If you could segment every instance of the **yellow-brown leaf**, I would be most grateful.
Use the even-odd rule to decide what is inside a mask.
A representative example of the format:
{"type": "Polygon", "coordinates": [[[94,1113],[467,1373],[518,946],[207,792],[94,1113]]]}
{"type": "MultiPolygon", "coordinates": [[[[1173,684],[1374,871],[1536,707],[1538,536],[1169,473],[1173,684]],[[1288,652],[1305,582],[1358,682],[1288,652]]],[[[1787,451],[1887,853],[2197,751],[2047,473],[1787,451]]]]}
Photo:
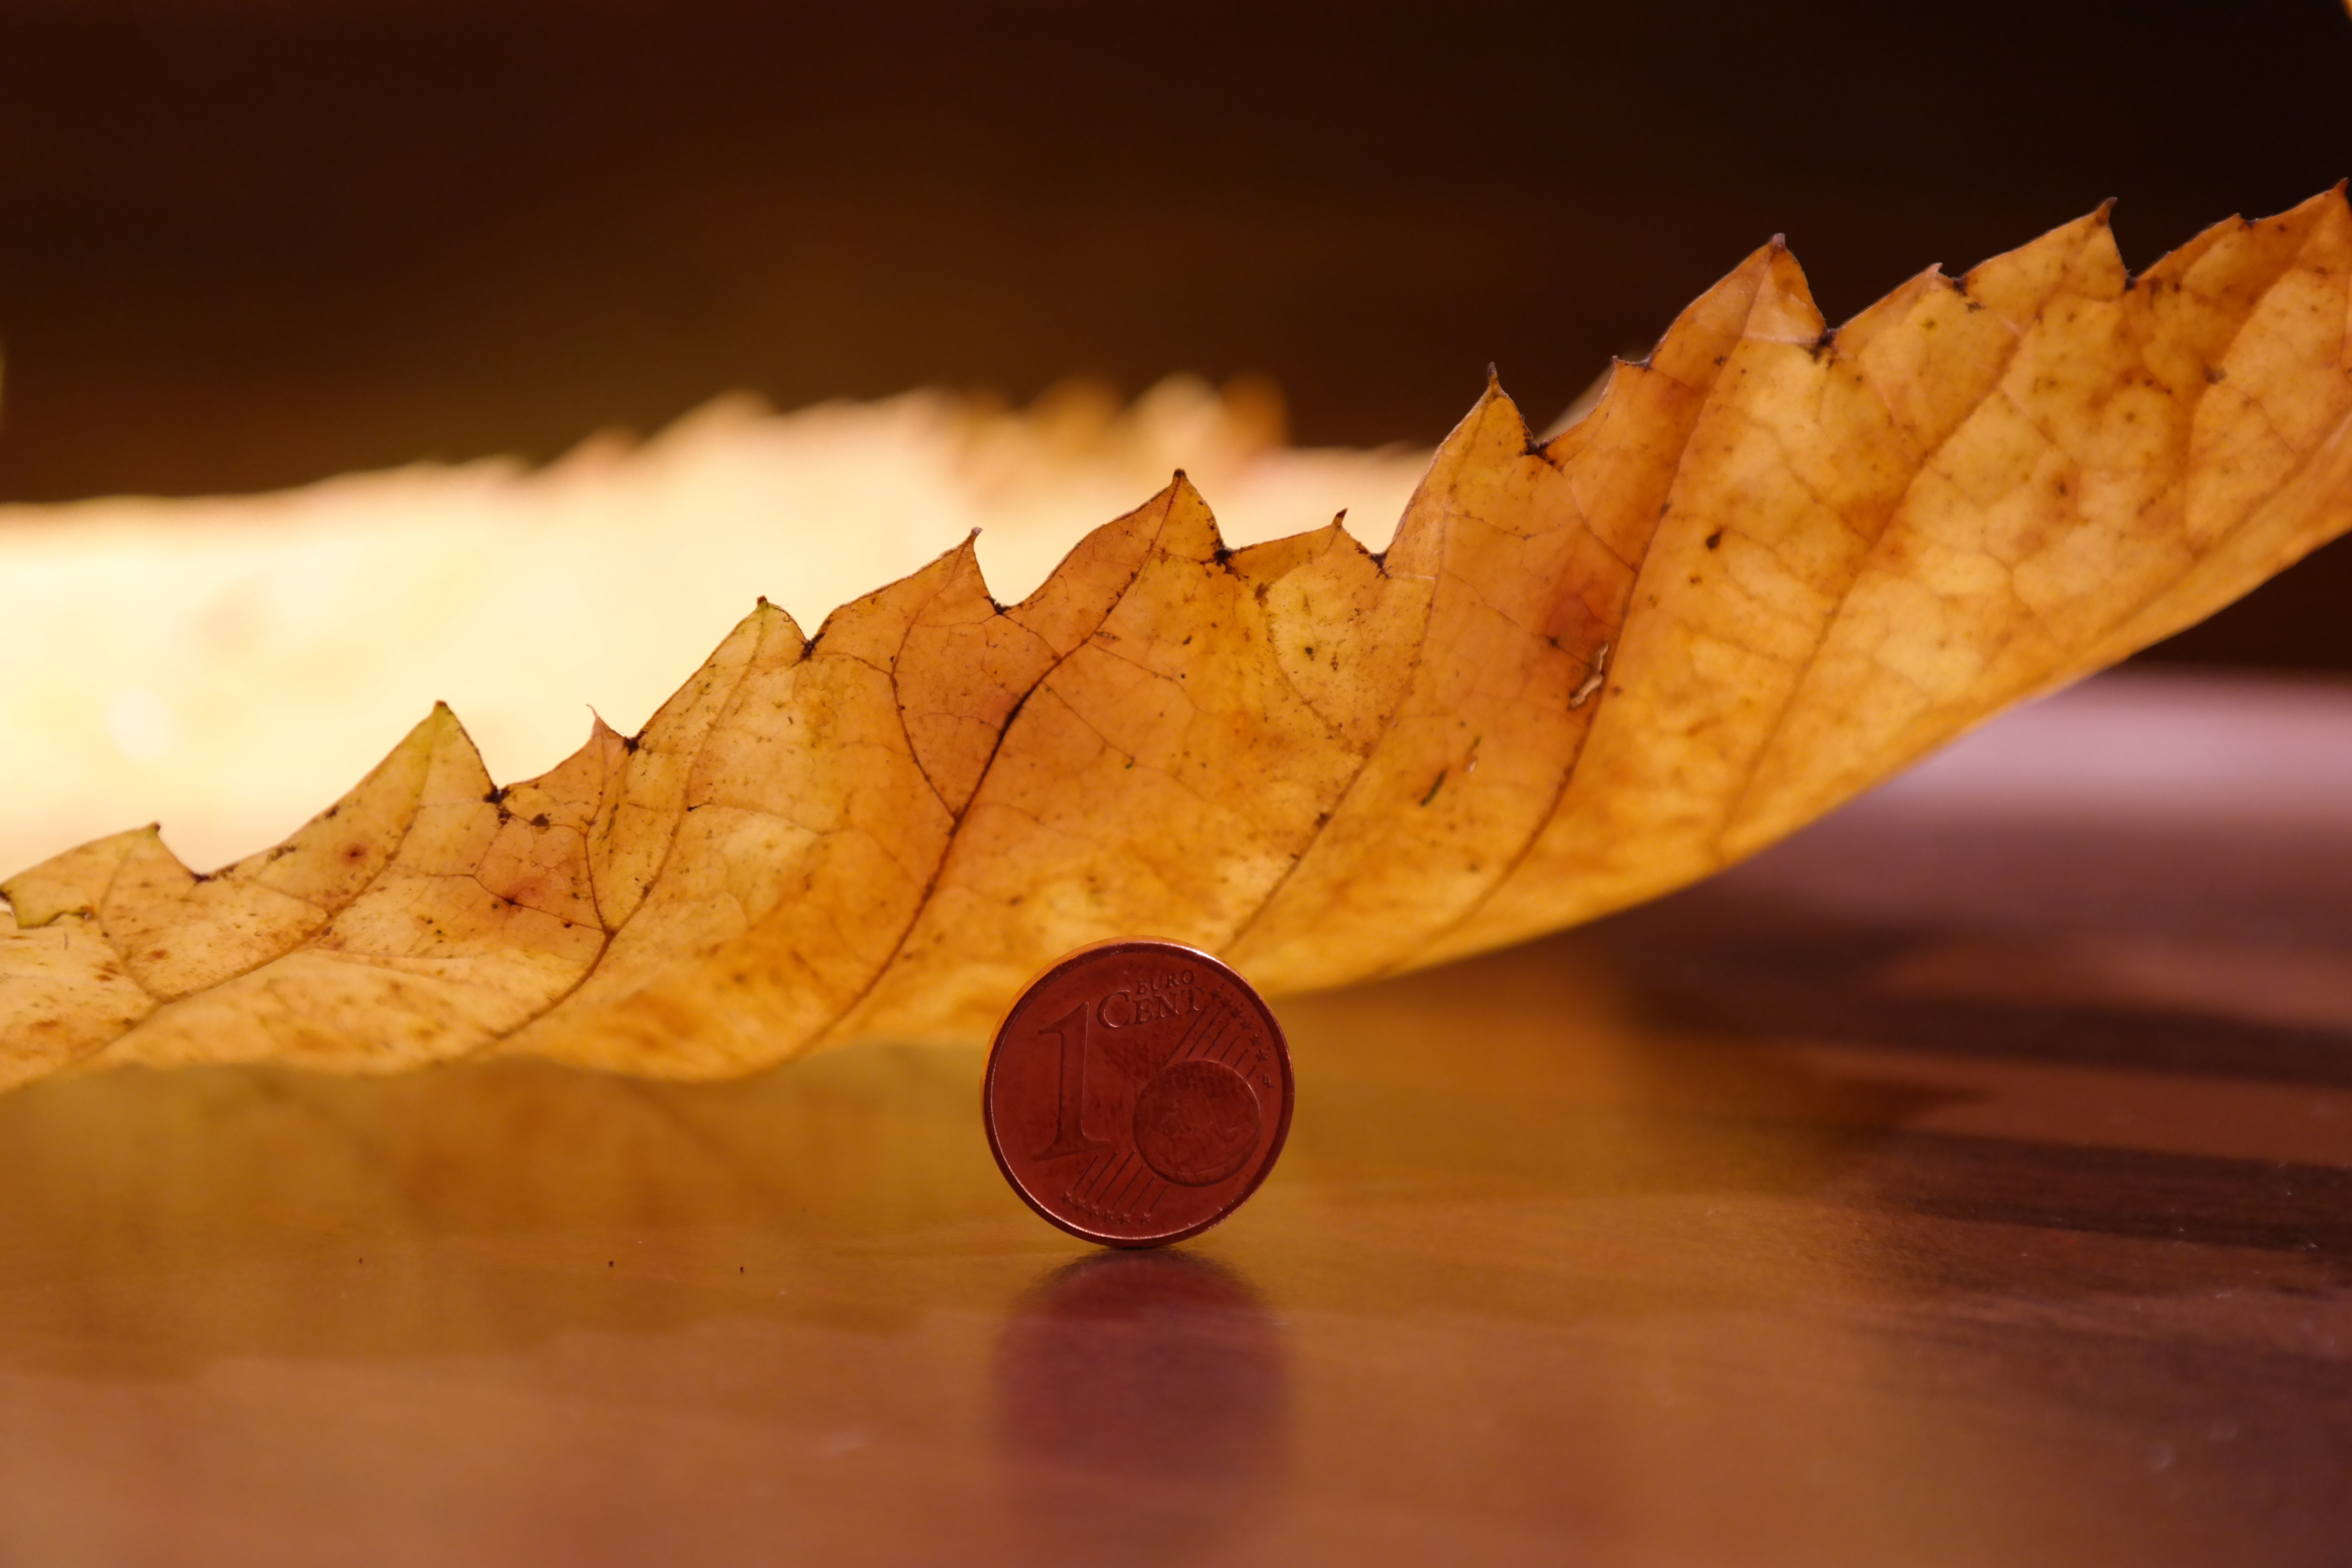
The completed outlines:
{"type": "Polygon", "coordinates": [[[995,605],[970,544],[831,615],[814,639],[764,600],[634,739],[597,725],[581,752],[541,778],[499,790],[448,711],[431,714],[350,795],[277,848],[198,878],[148,827],[96,841],[0,883],[0,1085],[74,1065],[269,1058],[374,1071],[502,1049],[646,1075],[726,1076],[862,1037],[975,1039],[1041,963],[1089,939],[1150,933],[1219,950],[1270,990],[1331,985],[1517,941],[1675,888],[1775,840],[2014,700],[2083,675],[2202,616],[2352,524],[2352,217],[2339,188],[2273,220],[2219,226],[2133,279],[2099,212],[1950,280],[1931,268],[1832,332],[1777,241],[1693,303],[1643,363],[1619,364],[1590,415],[1545,445],[1494,384],[1439,450],[1386,552],[1370,556],[1338,523],[1234,552],[1182,474],[1148,504],[1091,533],[1024,603],[995,605]]]}

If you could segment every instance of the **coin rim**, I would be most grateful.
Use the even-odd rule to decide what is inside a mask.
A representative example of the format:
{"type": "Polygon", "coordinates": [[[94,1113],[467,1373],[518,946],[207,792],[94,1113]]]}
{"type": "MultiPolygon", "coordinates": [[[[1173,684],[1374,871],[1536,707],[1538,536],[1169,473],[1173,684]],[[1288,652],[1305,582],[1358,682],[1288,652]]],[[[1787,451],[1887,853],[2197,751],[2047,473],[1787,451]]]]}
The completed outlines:
{"type": "Polygon", "coordinates": [[[1097,1245],[1126,1249],[1144,1249],[1165,1246],[1196,1236],[1224,1220],[1249,1200],[1276,1163],[1285,1145],[1295,1103],[1296,1089],[1286,1040],[1279,1023],[1257,989],[1234,969],[1213,955],[1185,943],[1160,938],[1129,937],[1102,940],[1069,951],[1043,968],[1020,988],[992,1034],[981,1091],[982,1121],[991,1152],[1008,1184],[1035,1214],[1064,1232],[1097,1245]],[[1000,1144],[992,1110],[994,1087],[1006,1032],[1014,1015],[1030,994],[1062,971],[1103,952],[1122,950],[1148,950],[1213,968],[1235,984],[1265,1025],[1281,1073],[1282,1100],[1268,1152],[1247,1184],[1216,1214],[1196,1224],[1153,1237],[1116,1236],[1091,1230],[1049,1210],[1034,1196],[1012,1169],[1000,1144]]]}

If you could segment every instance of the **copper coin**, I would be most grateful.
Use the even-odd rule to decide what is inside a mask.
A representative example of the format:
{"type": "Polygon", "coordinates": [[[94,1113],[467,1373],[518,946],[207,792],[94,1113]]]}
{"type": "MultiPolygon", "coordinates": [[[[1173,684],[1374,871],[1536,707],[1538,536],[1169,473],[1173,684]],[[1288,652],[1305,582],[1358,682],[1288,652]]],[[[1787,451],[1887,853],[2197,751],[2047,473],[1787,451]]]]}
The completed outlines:
{"type": "Polygon", "coordinates": [[[992,1152],[1013,1189],[1046,1220],[1083,1238],[1113,1247],[1158,1247],[1198,1233],[1232,1213],[1256,1189],[1280,1153],[1291,1116],[1293,1079],[1284,1036],[1269,1009],[1244,980],[1213,957],[1175,942],[1129,938],[1080,948],[1052,964],[1024,991],[995,1034],[983,1086],[983,1119],[992,1152]]]}

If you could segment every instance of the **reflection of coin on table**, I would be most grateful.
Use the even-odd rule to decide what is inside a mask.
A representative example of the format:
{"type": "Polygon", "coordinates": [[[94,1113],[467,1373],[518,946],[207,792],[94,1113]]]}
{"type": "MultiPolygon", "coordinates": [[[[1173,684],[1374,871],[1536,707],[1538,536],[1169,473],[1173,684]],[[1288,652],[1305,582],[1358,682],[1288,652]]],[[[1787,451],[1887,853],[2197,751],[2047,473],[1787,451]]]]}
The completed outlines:
{"type": "Polygon", "coordinates": [[[1279,1025],[1249,984],[1213,957],[1177,943],[1132,938],[1081,948],[1049,967],[1022,993],[995,1035],[983,1090],[984,1124],[998,1163],[1017,1193],[1047,1220],[1085,1238],[1117,1247],[1155,1246],[1192,1235],[1223,1218],[1255,1190],[1281,1152],[1290,1116],[1294,1083],[1279,1025]]]}

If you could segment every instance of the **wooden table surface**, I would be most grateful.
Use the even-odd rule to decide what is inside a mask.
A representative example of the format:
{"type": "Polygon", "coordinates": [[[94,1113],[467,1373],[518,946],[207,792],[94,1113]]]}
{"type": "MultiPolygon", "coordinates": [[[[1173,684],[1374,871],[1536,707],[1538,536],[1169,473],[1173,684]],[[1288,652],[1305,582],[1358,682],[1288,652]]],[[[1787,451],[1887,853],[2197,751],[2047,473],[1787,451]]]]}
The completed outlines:
{"type": "Polygon", "coordinates": [[[2352,1562],[2352,690],[2123,678],[2028,711],[1734,874],[1648,910],[1491,958],[1288,1005],[1300,1099],[1284,1162],[1245,1210],[1194,1243],[1160,1254],[1097,1254],[1034,1219],[993,1169],[976,1117],[977,1052],[871,1047],[724,1087],[631,1083],[510,1061],[379,1082],[230,1069],[58,1080],[0,1099],[0,1563],[14,1564],[1436,1563],[2308,1564],[2352,1562]]]}

